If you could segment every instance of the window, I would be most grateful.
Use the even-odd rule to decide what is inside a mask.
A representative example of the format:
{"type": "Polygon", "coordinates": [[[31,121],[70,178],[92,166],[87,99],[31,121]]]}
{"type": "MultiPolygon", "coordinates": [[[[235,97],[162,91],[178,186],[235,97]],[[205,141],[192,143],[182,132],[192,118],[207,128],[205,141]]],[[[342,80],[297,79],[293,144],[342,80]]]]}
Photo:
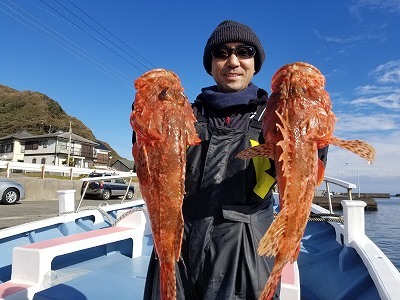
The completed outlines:
{"type": "Polygon", "coordinates": [[[60,149],[67,149],[67,142],[63,141],[58,141],[58,145],[60,149]]]}
{"type": "Polygon", "coordinates": [[[94,147],[92,146],[83,144],[82,146],[81,155],[87,157],[93,157],[94,155],[93,156],[94,151],[94,147]]]}
{"type": "Polygon", "coordinates": [[[100,163],[108,163],[108,154],[101,153],[97,153],[97,161],[100,163]]]}
{"type": "Polygon", "coordinates": [[[41,164],[45,164],[46,160],[46,159],[44,156],[41,160],[41,164]]]}
{"type": "Polygon", "coordinates": [[[33,158],[32,161],[33,164],[36,164],[36,158],[33,158]]]}
{"type": "Polygon", "coordinates": [[[12,143],[8,143],[6,144],[0,144],[0,153],[9,153],[13,152],[13,145],[12,143]]]}
{"type": "Polygon", "coordinates": [[[48,140],[43,140],[42,143],[43,148],[47,148],[48,144],[48,140]]]}
{"type": "Polygon", "coordinates": [[[38,148],[38,142],[36,141],[27,141],[29,142],[25,142],[25,150],[37,150],[38,148]]]}

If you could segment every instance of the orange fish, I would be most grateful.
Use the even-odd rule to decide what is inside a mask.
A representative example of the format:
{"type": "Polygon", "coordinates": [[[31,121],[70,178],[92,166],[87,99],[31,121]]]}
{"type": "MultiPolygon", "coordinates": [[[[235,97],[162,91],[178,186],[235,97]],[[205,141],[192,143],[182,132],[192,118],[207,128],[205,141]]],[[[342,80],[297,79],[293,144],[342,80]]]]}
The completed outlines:
{"type": "Polygon", "coordinates": [[[144,74],[135,81],[135,87],[137,91],[135,98],[134,109],[130,118],[130,123],[136,134],[137,139],[132,150],[138,177],[140,189],[147,206],[154,240],[155,248],[160,266],[160,283],[161,299],[176,299],[175,263],[180,257],[183,229],[182,203],[184,193],[186,158],[186,150],[189,145],[194,145],[200,142],[194,124],[196,120],[189,102],[183,91],[180,80],[175,73],[162,69],[155,69],[144,74]]]}
{"type": "Polygon", "coordinates": [[[259,156],[267,156],[275,161],[277,173],[277,182],[280,200],[280,211],[275,220],[259,243],[258,251],[259,255],[275,256],[275,264],[267,283],[260,295],[260,299],[271,299],[279,282],[282,270],[286,263],[295,261],[299,255],[300,244],[308,219],[314,195],[315,188],[323,181],[325,169],[324,165],[317,155],[318,150],[330,144],[345,148],[366,159],[370,162],[375,159],[375,149],[361,140],[343,140],[333,136],[336,118],[332,110],[332,106],[329,95],[325,89],[325,78],[317,68],[304,62],[298,62],[281,67],[274,75],[271,84],[272,95],[267,103],[265,118],[263,122],[263,133],[266,143],[245,150],[237,156],[243,159],[259,156]]]}

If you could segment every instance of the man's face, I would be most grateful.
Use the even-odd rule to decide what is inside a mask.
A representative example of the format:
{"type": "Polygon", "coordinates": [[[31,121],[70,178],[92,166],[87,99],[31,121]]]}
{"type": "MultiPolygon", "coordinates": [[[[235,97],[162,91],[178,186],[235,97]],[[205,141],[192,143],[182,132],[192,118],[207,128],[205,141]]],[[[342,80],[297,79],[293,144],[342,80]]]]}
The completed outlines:
{"type": "MultiPolygon", "coordinates": [[[[252,79],[255,72],[255,63],[254,56],[247,58],[242,58],[234,51],[231,55],[226,58],[217,58],[213,57],[212,60],[211,73],[220,91],[228,93],[232,92],[236,92],[245,89],[248,85],[252,79]]],[[[240,46],[247,46],[242,43],[233,42],[224,44],[220,47],[228,49],[233,48],[240,49],[240,46]]]]}

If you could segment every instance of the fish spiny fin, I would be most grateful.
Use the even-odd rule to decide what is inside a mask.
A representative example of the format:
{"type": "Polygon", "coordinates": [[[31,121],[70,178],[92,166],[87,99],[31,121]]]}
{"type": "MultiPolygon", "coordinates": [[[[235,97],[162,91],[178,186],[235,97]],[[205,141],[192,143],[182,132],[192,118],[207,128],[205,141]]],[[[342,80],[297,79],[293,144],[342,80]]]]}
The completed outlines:
{"type": "Polygon", "coordinates": [[[182,241],[183,235],[183,219],[181,218],[178,222],[177,231],[175,239],[175,246],[174,244],[175,250],[175,257],[176,261],[179,261],[180,256],[181,252],[182,241]]]}
{"type": "Polygon", "coordinates": [[[282,170],[284,175],[286,172],[290,167],[290,152],[292,140],[288,130],[288,125],[281,115],[276,112],[282,123],[282,125],[278,124],[276,124],[282,135],[283,139],[278,142],[276,146],[281,146],[282,152],[279,158],[279,161],[282,161],[282,170]]]}
{"type": "Polygon", "coordinates": [[[300,244],[299,244],[296,249],[291,260],[292,265],[294,262],[295,261],[297,260],[300,250],[300,244]]]}
{"type": "Polygon", "coordinates": [[[332,144],[348,150],[365,159],[369,162],[370,162],[374,161],[375,157],[375,150],[372,146],[365,142],[360,140],[344,140],[336,137],[332,137],[330,141],[331,145],[332,144]]]}
{"type": "Polygon", "coordinates": [[[325,173],[325,166],[323,162],[319,159],[318,160],[318,164],[317,175],[316,186],[318,186],[323,182],[325,173]]]}
{"type": "Polygon", "coordinates": [[[258,248],[258,254],[268,256],[276,256],[281,246],[278,242],[284,240],[280,237],[284,234],[287,224],[287,217],[286,215],[287,209],[283,208],[260,241],[258,248]]]}
{"type": "Polygon", "coordinates": [[[283,127],[278,124],[277,123],[277,127],[280,129],[281,133],[282,131],[283,139],[278,142],[276,146],[280,146],[282,148],[282,152],[279,158],[279,161],[283,161],[283,171],[285,171],[286,167],[286,166],[289,162],[289,153],[288,149],[290,149],[290,145],[291,141],[290,142],[290,137],[287,132],[283,127]]]}
{"type": "Polygon", "coordinates": [[[272,148],[269,145],[265,144],[261,144],[244,150],[239,153],[238,153],[236,157],[242,159],[249,159],[253,157],[267,157],[272,158],[273,154],[272,152],[272,148]]]}

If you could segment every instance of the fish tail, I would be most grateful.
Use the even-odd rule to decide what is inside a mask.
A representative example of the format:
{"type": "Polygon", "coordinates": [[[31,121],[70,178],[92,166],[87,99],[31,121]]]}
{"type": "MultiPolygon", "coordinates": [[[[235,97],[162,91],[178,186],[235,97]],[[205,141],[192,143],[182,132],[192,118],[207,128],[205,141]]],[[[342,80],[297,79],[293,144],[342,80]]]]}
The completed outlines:
{"type": "Polygon", "coordinates": [[[361,157],[365,159],[370,163],[370,162],[374,161],[375,157],[375,150],[372,146],[365,142],[360,140],[344,140],[336,137],[332,137],[330,141],[330,143],[334,145],[348,150],[361,157]]]}
{"type": "Polygon", "coordinates": [[[172,299],[176,300],[176,283],[175,268],[175,264],[173,263],[165,263],[160,265],[160,298],[161,300],[172,299]]]}
{"type": "Polygon", "coordinates": [[[274,267],[267,282],[262,291],[259,297],[259,300],[268,300],[272,299],[276,291],[276,289],[281,278],[281,274],[283,267],[279,266],[280,267],[274,267]]]}

